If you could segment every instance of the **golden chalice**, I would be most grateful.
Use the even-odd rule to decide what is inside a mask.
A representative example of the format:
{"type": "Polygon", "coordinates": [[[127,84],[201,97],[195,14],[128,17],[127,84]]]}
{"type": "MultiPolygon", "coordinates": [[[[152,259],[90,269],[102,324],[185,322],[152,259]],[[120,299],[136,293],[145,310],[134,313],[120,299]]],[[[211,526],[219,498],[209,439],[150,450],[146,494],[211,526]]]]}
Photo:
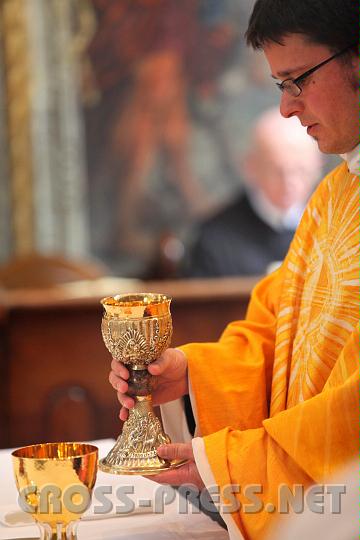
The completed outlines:
{"type": "Polygon", "coordinates": [[[99,462],[99,467],[102,471],[117,474],[132,474],[151,475],[182,465],[184,461],[168,461],[158,457],[157,448],[162,444],[171,443],[170,439],[164,432],[160,421],[153,411],[151,393],[156,379],[147,371],[147,366],[157,358],[170,344],[172,333],[172,323],[170,311],[170,298],[162,294],[141,293],[120,295],[104,298],[101,302],[104,308],[102,323],[102,333],[105,344],[113,357],[126,365],[129,371],[129,387],[128,394],[135,399],[135,407],[129,411],[129,416],[114,447],[107,456],[99,462]]]}
{"type": "Polygon", "coordinates": [[[90,444],[70,442],[52,443],[38,444],[17,449],[12,454],[13,467],[17,486],[19,493],[19,503],[22,509],[30,513],[39,527],[41,540],[76,540],[76,529],[78,521],[90,504],[92,491],[96,478],[98,454],[98,448],[90,444]]]}

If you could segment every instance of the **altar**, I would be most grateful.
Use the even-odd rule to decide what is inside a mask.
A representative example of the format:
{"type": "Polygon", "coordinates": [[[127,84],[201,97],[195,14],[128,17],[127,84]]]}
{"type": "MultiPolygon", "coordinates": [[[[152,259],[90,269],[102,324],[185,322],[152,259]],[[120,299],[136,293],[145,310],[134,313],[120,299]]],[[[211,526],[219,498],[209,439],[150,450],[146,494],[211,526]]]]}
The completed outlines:
{"type": "MultiPolygon", "coordinates": [[[[98,472],[91,505],[80,521],[78,528],[78,540],[118,540],[122,539],[131,540],[224,540],[228,539],[227,531],[185,499],[173,488],[159,485],[141,476],[116,476],[98,472]],[[109,503],[106,513],[99,512],[104,509],[103,498],[99,497],[100,492],[107,492],[106,499],[109,503]],[[119,487],[123,496],[118,492],[119,487]]],[[[1,480],[0,487],[0,540],[36,540],[39,536],[38,528],[32,521],[31,516],[21,511],[17,503],[17,493],[13,475],[10,450],[0,450],[0,462],[1,480]]],[[[103,457],[114,444],[114,440],[102,440],[93,442],[99,449],[99,456],[103,457]]]]}

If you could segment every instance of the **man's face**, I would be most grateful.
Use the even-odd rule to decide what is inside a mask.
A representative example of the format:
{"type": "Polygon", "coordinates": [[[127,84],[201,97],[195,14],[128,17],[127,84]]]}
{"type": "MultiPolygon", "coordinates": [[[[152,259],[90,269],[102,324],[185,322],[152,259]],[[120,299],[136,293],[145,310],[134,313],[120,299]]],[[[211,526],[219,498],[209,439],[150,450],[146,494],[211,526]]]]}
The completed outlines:
{"type": "MultiPolygon", "coordinates": [[[[284,91],[281,98],[280,112],[285,117],[297,116],[302,124],[307,127],[308,134],[316,140],[321,151],[325,153],[346,153],[353,149],[359,142],[359,112],[358,63],[354,57],[352,64],[345,63],[340,59],[336,59],[323,66],[304,81],[301,95],[295,98],[284,91]]],[[[283,45],[271,43],[264,46],[264,52],[271,69],[272,76],[281,81],[288,78],[295,78],[331,56],[333,52],[326,46],[309,43],[300,34],[291,34],[283,39],[283,45]]]]}
{"type": "Polygon", "coordinates": [[[292,140],[292,135],[294,124],[289,120],[290,126],[285,130],[283,125],[276,138],[269,130],[271,125],[267,126],[266,131],[262,130],[258,135],[244,165],[249,184],[252,188],[261,192],[265,198],[281,211],[286,211],[294,205],[304,205],[321,173],[321,164],[320,155],[315,145],[307,136],[305,132],[300,136],[299,132],[302,128],[296,126],[295,136],[292,140]]]}
{"type": "Polygon", "coordinates": [[[280,210],[285,211],[296,204],[303,205],[309,197],[317,179],[320,177],[320,161],[315,148],[310,149],[303,144],[299,145],[297,149],[283,141],[283,148],[279,148],[281,141],[279,139],[279,144],[275,145],[269,141],[267,145],[262,145],[262,151],[259,155],[255,167],[256,177],[256,183],[258,187],[269,201],[280,210]]]}

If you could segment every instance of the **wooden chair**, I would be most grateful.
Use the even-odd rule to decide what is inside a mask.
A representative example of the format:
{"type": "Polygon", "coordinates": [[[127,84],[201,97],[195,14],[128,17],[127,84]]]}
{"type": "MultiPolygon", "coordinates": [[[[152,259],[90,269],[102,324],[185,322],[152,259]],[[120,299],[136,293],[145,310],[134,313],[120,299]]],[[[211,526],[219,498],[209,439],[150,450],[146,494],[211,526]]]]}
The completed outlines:
{"type": "Polygon", "coordinates": [[[24,256],[19,256],[12,259],[0,267],[0,287],[6,290],[15,289],[42,289],[52,287],[56,285],[81,280],[93,280],[110,274],[106,266],[97,261],[71,260],[59,255],[43,255],[35,253],[24,256]]]}

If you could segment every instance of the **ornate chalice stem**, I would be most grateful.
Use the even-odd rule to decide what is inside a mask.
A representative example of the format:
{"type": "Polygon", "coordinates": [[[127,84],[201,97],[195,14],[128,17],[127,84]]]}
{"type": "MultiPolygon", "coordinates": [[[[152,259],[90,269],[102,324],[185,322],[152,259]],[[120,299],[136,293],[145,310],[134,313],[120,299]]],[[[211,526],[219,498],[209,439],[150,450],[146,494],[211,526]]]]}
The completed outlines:
{"type": "Polygon", "coordinates": [[[156,450],[161,444],[169,443],[170,439],[163,431],[161,423],[153,411],[152,398],[149,392],[152,388],[152,378],[147,370],[137,370],[130,368],[129,387],[128,394],[135,398],[135,407],[129,410],[128,420],[124,423],[123,430],[114,447],[108,455],[105,461],[100,463],[100,468],[105,471],[130,474],[152,472],[169,467],[170,463],[158,457],[156,450]]]}
{"type": "Polygon", "coordinates": [[[170,439],[164,432],[160,421],[154,413],[151,394],[154,384],[154,377],[147,371],[147,366],[158,357],[170,345],[172,330],[170,310],[170,299],[162,294],[141,294],[117,296],[103,299],[104,313],[102,324],[102,331],[104,342],[114,358],[126,364],[129,371],[128,394],[135,399],[135,407],[129,411],[129,416],[115,445],[106,458],[100,461],[99,468],[104,471],[119,474],[135,474],[150,475],[180,465],[184,462],[170,462],[158,457],[157,448],[162,444],[171,443],[170,439]]]}

